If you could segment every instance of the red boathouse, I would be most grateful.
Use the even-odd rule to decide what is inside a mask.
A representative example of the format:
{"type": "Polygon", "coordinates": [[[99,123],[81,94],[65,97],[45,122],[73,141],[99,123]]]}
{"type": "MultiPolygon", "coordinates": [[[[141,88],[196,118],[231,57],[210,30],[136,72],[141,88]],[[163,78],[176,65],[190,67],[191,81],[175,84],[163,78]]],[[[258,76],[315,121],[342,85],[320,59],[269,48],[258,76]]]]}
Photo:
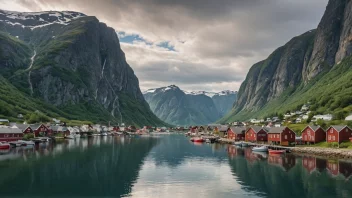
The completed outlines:
{"type": "Polygon", "coordinates": [[[302,130],[302,141],[307,144],[308,143],[313,143],[313,144],[325,141],[326,139],[326,133],[324,129],[319,126],[308,126],[302,130]]]}
{"type": "Polygon", "coordinates": [[[287,127],[272,127],[274,128],[270,128],[268,132],[268,142],[271,144],[276,144],[280,145],[287,146],[295,142],[295,139],[296,135],[292,130],[287,127]]]}
{"type": "Polygon", "coordinates": [[[17,128],[0,127],[0,142],[7,142],[21,140],[23,138],[23,134],[21,130],[17,128]]]}
{"type": "Polygon", "coordinates": [[[229,127],[227,130],[228,138],[237,141],[245,140],[245,128],[243,127],[229,127]]]}
{"type": "Polygon", "coordinates": [[[338,125],[334,125],[329,127],[326,133],[326,141],[329,142],[337,142],[339,143],[349,141],[352,136],[352,130],[347,126],[338,125]]]}
{"type": "Polygon", "coordinates": [[[246,131],[245,136],[245,141],[252,142],[267,142],[268,138],[268,129],[266,128],[255,126],[253,126],[246,131]]]}

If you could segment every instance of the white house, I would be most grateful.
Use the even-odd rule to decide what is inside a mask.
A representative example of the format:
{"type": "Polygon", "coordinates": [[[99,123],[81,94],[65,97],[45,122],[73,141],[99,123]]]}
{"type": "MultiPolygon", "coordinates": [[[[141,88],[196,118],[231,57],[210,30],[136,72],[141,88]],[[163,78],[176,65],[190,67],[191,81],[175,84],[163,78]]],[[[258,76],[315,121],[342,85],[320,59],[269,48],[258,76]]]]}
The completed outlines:
{"type": "Polygon", "coordinates": [[[320,119],[324,120],[325,121],[331,121],[333,117],[331,114],[327,114],[323,115],[317,115],[313,116],[313,117],[312,121],[316,121],[320,119]]]}
{"type": "Polygon", "coordinates": [[[344,119],[347,121],[352,121],[352,114],[348,116],[344,119]]]}

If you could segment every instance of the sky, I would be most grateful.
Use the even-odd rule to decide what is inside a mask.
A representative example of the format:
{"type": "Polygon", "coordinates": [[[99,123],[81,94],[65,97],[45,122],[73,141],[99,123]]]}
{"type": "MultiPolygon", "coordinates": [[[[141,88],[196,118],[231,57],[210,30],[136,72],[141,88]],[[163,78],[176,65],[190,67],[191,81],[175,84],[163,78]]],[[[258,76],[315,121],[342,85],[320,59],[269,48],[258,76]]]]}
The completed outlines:
{"type": "Polygon", "coordinates": [[[114,28],[119,36],[121,47],[126,55],[127,61],[139,79],[141,91],[174,84],[187,91],[197,91],[202,90],[207,91],[238,90],[250,67],[255,63],[264,59],[277,48],[283,45],[295,36],[316,28],[325,10],[328,0],[98,0],[0,0],[0,8],[5,10],[24,11],[67,10],[81,12],[87,15],[95,16],[101,21],[114,28]]]}

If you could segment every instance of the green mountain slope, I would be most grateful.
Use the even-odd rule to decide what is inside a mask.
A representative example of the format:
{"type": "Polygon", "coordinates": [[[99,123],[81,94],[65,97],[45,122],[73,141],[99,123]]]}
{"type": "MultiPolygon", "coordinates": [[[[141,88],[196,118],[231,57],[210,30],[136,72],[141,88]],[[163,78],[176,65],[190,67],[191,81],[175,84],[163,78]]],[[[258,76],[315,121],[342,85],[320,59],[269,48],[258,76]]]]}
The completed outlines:
{"type": "MultiPolygon", "coordinates": [[[[22,102],[30,107],[12,109],[11,113],[2,113],[2,117],[16,118],[17,114],[28,114],[34,110],[38,110],[50,117],[61,117],[65,119],[86,120],[95,122],[114,123],[124,122],[125,124],[141,126],[146,125],[161,126],[166,124],[159,119],[152,113],[139,88],[139,82],[133,71],[126,61],[125,56],[120,46],[115,30],[98,21],[95,17],[86,16],[80,13],[68,12],[18,13],[17,12],[0,11],[0,73],[3,77],[2,81],[7,87],[16,88],[15,95],[21,95],[28,100],[22,102]]],[[[0,95],[1,99],[6,97],[5,93],[0,95]]],[[[3,106],[10,101],[3,100],[3,106]]]]}

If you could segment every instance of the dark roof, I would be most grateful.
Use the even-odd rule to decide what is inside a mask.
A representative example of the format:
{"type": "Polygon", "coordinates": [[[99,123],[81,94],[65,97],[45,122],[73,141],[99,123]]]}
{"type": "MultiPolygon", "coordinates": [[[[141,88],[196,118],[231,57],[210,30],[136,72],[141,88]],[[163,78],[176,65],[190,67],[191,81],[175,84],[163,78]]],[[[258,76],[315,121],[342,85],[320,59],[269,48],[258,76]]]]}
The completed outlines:
{"type": "Polygon", "coordinates": [[[239,134],[243,134],[246,130],[246,128],[244,127],[230,127],[230,128],[234,133],[239,134]]]}
{"type": "Polygon", "coordinates": [[[219,127],[219,131],[222,132],[227,131],[228,127],[229,126],[223,125],[219,127]]]}
{"type": "Polygon", "coordinates": [[[14,123],[9,124],[12,126],[16,126],[18,128],[23,131],[29,127],[31,127],[27,124],[22,124],[14,123]]]}
{"type": "Polygon", "coordinates": [[[345,125],[334,125],[330,126],[332,127],[338,131],[339,132],[345,128],[346,127],[348,126],[345,125]]]}
{"type": "Polygon", "coordinates": [[[283,131],[286,127],[285,126],[283,127],[275,127],[269,128],[268,134],[269,133],[282,133],[283,131]]]}
{"type": "Polygon", "coordinates": [[[319,129],[320,128],[322,128],[320,126],[316,126],[312,125],[314,126],[308,125],[310,126],[306,126],[309,127],[315,131],[319,129]]]}
{"type": "Polygon", "coordinates": [[[0,133],[12,133],[12,134],[14,133],[19,134],[23,132],[19,129],[17,128],[15,128],[1,127],[0,128],[0,133]]]}
{"type": "Polygon", "coordinates": [[[263,129],[266,133],[267,131],[268,133],[269,129],[265,127],[255,126],[253,126],[249,128],[252,128],[255,133],[257,133],[261,130],[263,129]]]}

